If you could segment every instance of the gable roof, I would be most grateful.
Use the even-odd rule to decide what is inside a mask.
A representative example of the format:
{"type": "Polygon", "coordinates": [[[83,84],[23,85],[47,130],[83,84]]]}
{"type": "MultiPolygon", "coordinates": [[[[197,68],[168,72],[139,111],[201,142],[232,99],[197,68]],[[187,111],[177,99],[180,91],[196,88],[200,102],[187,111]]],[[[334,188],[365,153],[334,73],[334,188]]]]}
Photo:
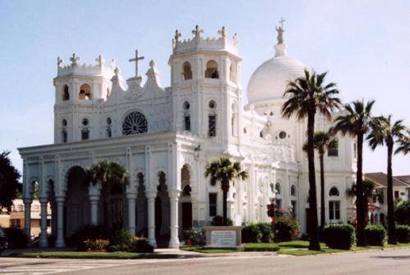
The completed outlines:
{"type": "MultiPolygon", "coordinates": [[[[387,187],[387,175],[384,173],[380,172],[377,172],[373,173],[366,173],[364,177],[370,180],[371,180],[382,187],[387,187]]],[[[397,177],[393,177],[393,186],[396,187],[409,187],[410,189],[410,176],[395,176],[397,177]]]]}

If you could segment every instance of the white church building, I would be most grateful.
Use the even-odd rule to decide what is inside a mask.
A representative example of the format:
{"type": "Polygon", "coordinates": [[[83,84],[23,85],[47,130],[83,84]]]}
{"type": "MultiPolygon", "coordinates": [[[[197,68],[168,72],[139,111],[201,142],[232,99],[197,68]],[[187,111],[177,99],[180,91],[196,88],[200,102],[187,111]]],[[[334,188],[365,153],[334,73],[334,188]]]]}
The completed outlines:
{"type": "MultiPolygon", "coordinates": [[[[53,81],[55,88],[54,123],[54,144],[19,148],[23,163],[24,198],[26,231],[30,233],[30,209],[36,184],[40,190],[41,222],[40,247],[47,247],[47,203],[52,202],[52,230],[56,236],[56,247],[64,247],[66,238],[83,225],[102,223],[101,187],[84,182],[84,170],[101,160],[111,160],[125,167],[130,177],[125,190],[114,192],[111,204],[113,214],[110,222],[121,220],[131,234],[146,234],[150,243],[156,245],[161,241],[172,247],[179,247],[179,233],[184,229],[208,225],[214,216],[222,214],[222,194],[219,185],[212,186],[204,174],[207,163],[224,156],[240,162],[250,175],[245,181],[236,180],[232,183],[228,197],[228,215],[235,225],[270,221],[266,207],[274,197],[279,207],[292,213],[300,223],[302,232],[306,231],[306,216],[308,189],[307,159],[302,149],[306,139],[304,121],[281,118],[281,107],[285,100],[283,96],[288,81],[302,75],[306,65],[289,56],[282,36],[283,27],[277,28],[278,40],[272,55],[254,71],[246,90],[248,102],[243,101],[241,82],[241,58],[239,53],[237,36],[228,37],[223,27],[214,38],[203,37],[203,31],[196,26],[192,38],[182,40],[180,32],[176,31],[169,60],[170,72],[170,87],[162,87],[155,62],[151,60],[145,78],[138,76],[138,51],[131,61],[136,63],[135,76],[125,80],[116,66],[99,56],[93,65],[82,64],[74,53],[67,64],[58,57],[57,74],[53,81]]],[[[352,218],[353,201],[346,193],[354,181],[355,145],[351,138],[339,136],[336,146],[329,150],[325,158],[326,177],[326,217],[328,222],[346,222],[352,218]]],[[[323,118],[317,117],[317,129],[327,129],[331,124],[323,118]]]]}

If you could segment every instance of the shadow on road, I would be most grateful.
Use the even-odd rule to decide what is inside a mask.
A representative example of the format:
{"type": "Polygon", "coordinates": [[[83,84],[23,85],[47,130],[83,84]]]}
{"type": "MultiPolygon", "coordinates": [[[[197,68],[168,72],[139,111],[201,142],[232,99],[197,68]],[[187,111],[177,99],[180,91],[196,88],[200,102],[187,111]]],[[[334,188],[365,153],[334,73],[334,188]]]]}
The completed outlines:
{"type": "Polygon", "coordinates": [[[397,255],[393,256],[372,256],[372,258],[387,259],[392,259],[401,260],[410,259],[410,255],[397,255]]]}

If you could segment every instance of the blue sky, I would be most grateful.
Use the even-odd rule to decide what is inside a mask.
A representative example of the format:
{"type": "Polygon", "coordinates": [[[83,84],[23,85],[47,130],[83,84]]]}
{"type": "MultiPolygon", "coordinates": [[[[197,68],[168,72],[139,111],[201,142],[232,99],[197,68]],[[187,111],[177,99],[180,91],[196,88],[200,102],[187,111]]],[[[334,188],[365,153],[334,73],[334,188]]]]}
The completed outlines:
{"type": "MultiPolygon", "coordinates": [[[[171,40],[175,29],[181,30],[183,37],[190,37],[192,28],[198,23],[204,30],[206,36],[215,36],[220,26],[225,26],[230,34],[238,33],[242,59],[242,83],[246,100],[246,88],[250,75],[262,62],[272,57],[276,34],[273,29],[281,17],[285,17],[285,40],[288,46],[288,54],[296,58],[317,71],[329,71],[329,80],[337,82],[344,102],[362,98],[376,100],[375,114],[393,114],[394,119],[403,119],[410,126],[409,96],[410,92],[408,81],[410,74],[410,2],[405,0],[387,1],[368,0],[356,1],[345,0],[337,1],[215,1],[162,1],[158,0],[134,1],[36,1],[0,0],[0,150],[10,150],[13,163],[21,170],[21,162],[16,147],[53,143],[53,115],[54,93],[52,81],[56,74],[56,60],[59,55],[66,61],[74,51],[81,57],[81,62],[92,63],[98,54],[102,53],[107,60],[115,58],[125,78],[132,76],[133,66],[127,61],[137,47],[146,58],[140,66],[142,71],[147,70],[149,59],[154,59],[161,73],[161,81],[164,86],[169,85],[169,68],[167,63],[171,50],[171,40]]],[[[365,171],[386,171],[385,148],[372,152],[366,148],[365,157],[365,171]]],[[[410,174],[409,157],[396,156],[394,160],[394,174],[410,174]]]]}

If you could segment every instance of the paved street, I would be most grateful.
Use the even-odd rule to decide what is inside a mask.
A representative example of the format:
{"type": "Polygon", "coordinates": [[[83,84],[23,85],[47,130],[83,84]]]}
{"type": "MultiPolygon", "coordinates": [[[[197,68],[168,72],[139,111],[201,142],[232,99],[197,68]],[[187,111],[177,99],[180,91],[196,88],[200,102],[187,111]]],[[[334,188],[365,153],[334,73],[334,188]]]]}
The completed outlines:
{"type": "Polygon", "coordinates": [[[356,253],[347,253],[328,255],[296,257],[286,256],[237,256],[171,260],[70,260],[36,259],[0,258],[0,274],[91,274],[151,274],[165,274],[169,275],[176,274],[180,275],[189,274],[204,274],[208,275],[223,274],[299,274],[307,275],[312,274],[381,274],[408,275],[410,268],[410,249],[377,251],[356,253]]]}

